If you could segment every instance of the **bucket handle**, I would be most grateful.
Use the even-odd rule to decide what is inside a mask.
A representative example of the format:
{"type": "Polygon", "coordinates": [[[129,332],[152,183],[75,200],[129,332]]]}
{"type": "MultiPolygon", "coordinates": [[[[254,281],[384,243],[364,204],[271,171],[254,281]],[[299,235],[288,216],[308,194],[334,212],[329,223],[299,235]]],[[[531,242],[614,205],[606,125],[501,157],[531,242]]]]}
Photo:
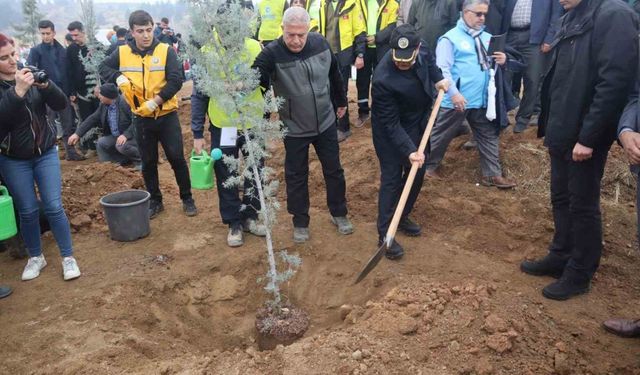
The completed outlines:
{"type": "Polygon", "coordinates": [[[203,149],[202,148],[200,155],[197,155],[193,149],[191,152],[191,157],[202,157],[203,159],[209,161],[207,160],[211,159],[211,158],[207,152],[203,149]]]}

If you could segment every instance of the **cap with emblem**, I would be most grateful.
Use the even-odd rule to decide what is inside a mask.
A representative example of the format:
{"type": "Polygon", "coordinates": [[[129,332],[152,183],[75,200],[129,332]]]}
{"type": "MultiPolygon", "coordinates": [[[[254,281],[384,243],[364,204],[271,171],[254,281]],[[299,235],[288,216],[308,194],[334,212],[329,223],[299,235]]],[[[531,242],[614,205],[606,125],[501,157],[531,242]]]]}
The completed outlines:
{"type": "Polygon", "coordinates": [[[421,40],[419,35],[413,26],[408,24],[404,24],[397,27],[392,33],[390,39],[390,46],[392,49],[392,57],[394,61],[401,62],[408,62],[413,60],[417,53],[417,48],[421,40]]]}

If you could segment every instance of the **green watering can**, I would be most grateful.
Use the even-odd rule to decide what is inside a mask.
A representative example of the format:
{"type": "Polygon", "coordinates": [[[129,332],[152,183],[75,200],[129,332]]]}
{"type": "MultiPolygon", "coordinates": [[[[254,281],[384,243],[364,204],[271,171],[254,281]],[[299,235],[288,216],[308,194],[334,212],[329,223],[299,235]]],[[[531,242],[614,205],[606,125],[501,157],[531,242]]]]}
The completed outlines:
{"type": "Polygon", "coordinates": [[[6,187],[0,185],[0,240],[4,240],[12,237],[17,234],[17,228],[15,218],[15,214],[13,205],[13,201],[6,188],[6,187]]]}
{"type": "Polygon", "coordinates": [[[220,149],[216,148],[212,150],[210,157],[203,149],[200,155],[196,155],[195,151],[191,151],[190,164],[190,172],[191,184],[194,189],[203,190],[207,190],[213,188],[214,185],[213,168],[214,161],[221,159],[222,153],[220,149]]]}

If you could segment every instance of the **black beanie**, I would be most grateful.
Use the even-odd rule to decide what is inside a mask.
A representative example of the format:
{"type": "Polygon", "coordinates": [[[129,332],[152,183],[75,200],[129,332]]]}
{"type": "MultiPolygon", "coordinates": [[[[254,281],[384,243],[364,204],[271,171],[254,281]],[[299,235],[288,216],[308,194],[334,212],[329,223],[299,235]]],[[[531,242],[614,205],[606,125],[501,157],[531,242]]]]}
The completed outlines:
{"type": "Polygon", "coordinates": [[[116,99],[118,96],[118,90],[116,86],[112,83],[105,83],[107,84],[103,84],[100,88],[100,94],[105,97],[109,99],[116,99]]]}

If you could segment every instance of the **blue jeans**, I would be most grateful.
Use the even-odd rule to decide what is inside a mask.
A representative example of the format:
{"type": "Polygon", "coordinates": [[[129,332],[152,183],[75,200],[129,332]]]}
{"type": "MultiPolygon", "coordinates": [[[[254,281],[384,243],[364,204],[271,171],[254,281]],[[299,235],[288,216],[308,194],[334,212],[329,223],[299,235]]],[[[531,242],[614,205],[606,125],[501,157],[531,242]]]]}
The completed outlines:
{"type": "Polygon", "coordinates": [[[44,212],[51,227],[52,232],[58,245],[62,257],[72,256],[73,249],[69,222],[62,205],[61,190],[61,179],[60,164],[56,147],[52,147],[40,156],[25,160],[12,158],[0,155],[0,171],[16,205],[20,219],[21,234],[30,257],[35,257],[42,254],[39,217],[39,205],[35,190],[35,184],[37,184],[44,212]]]}

